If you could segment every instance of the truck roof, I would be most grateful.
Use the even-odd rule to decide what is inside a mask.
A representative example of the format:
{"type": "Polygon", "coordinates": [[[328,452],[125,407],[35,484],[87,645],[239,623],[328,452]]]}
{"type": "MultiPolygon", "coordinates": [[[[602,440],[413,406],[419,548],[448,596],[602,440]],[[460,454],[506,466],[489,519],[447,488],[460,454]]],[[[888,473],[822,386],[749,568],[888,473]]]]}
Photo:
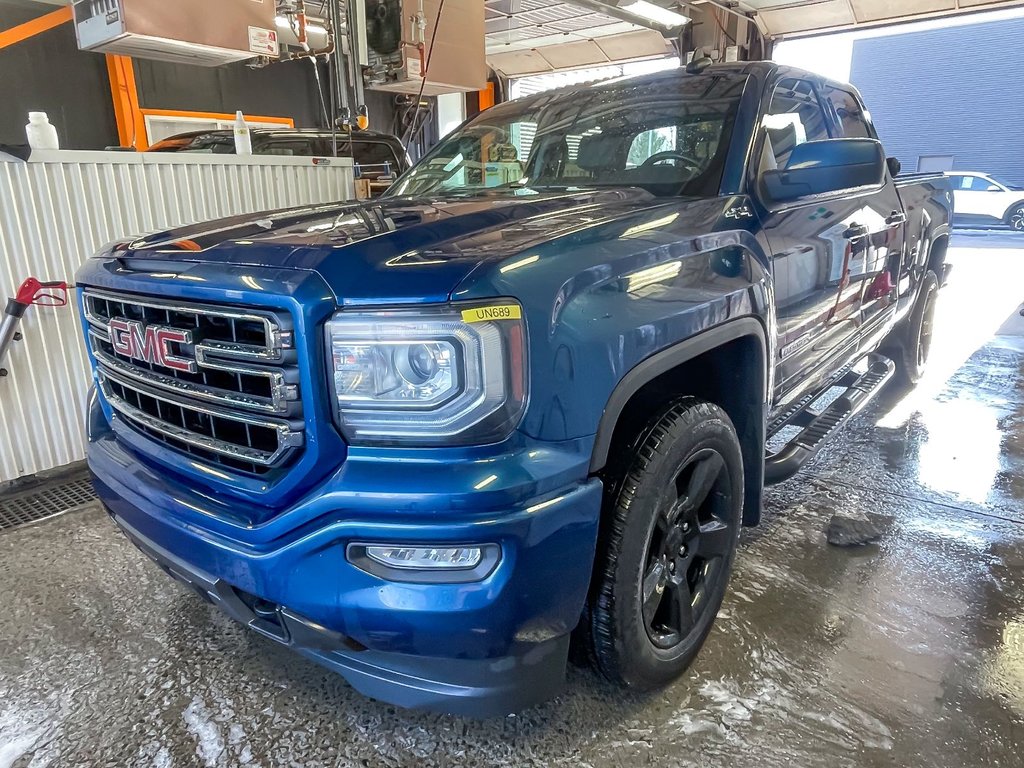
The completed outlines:
{"type": "Polygon", "coordinates": [[[698,73],[688,73],[684,66],[647,74],[619,77],[565,86],[524,98],[539,98],[587,92],[607,86],[618,85],[624,82],[634,82],[638,84],[650,84],[662,81],[672,81],[681,77],[704,77],[715,75],[753,76],[762,81],[766,81],[773,76],[792,77],[811,81],[817,84],[826,84],[840,87],[847,90],[856,90],[853,85],[836,81],[811,71],[770,61],[753,61],[712,64],[698,73]]]}

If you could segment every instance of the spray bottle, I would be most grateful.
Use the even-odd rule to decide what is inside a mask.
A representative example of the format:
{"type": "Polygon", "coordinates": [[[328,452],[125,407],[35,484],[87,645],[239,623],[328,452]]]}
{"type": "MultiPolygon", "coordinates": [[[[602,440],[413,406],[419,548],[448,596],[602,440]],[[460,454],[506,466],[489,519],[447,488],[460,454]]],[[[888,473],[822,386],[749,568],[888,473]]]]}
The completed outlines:
{"type": "Polygon", "coordinates": [[[252,156],[253,152],[250,131],[241,110],[236,112],[236,117],[234,127],[234,138],[236,153],[238,155],[252,156]]]}

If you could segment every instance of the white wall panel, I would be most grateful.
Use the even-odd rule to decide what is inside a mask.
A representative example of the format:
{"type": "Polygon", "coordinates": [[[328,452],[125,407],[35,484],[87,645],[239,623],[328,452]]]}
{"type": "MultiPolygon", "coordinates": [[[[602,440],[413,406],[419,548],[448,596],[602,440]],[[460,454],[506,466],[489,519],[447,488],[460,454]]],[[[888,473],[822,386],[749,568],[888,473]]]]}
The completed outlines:
{"type": "MultiPolygon", "coordinates": [[[[0,154],[0,307],[27,276],[72,282],[77,268],[106,242],[125,236],[227,216],[353,198],[352,161],[332,158],[329,164],[315,165],[310,158],[114,153],[113,152],[36,152],[27,163],[0,154]]],[[[11,374],[0,379],[0,483],[84,459],[84,405],[89,378],[78,315],[73,303],[64,309],[32,308],[20,326],[25,341],[14,344],[4,364],[11,374]]]]}

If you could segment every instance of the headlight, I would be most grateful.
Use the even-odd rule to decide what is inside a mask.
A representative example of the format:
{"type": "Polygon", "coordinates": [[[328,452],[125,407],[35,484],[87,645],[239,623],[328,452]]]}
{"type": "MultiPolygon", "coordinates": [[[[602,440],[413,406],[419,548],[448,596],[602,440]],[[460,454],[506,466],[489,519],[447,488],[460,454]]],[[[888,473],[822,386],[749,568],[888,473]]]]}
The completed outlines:
{"type": "Polygon", "coordinates": [[[527,369],[524,326],[519,305],[506,302],[480,307],[451,306],[432,311],[338,312],[326,325],[329,366],[333,376],[335,416],[339,427],[349,443],[440,445],[481,444],[502,440],[516,426],[526,407],[527,369]]]}

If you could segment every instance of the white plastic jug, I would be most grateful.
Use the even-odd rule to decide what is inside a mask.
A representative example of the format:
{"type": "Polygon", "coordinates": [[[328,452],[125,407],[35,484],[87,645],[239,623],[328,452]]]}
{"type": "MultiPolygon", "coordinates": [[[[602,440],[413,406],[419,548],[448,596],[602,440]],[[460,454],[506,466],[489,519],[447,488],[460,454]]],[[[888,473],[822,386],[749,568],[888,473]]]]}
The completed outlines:
{"type": "Polygon", "coordinates": [[[59,139],[56,129],[49,121],[46,112],[29,112],[29,124],[26,127],[26,133],[29,145],[34,150],[59,150],[59,139]]]}
{"type": "Polygon", "coordinates": [[[246,155],[251,156],[253,153],[250,130],[241,111],[237,111],[234,129],[234,140],[237,155],[246,155]]]}

